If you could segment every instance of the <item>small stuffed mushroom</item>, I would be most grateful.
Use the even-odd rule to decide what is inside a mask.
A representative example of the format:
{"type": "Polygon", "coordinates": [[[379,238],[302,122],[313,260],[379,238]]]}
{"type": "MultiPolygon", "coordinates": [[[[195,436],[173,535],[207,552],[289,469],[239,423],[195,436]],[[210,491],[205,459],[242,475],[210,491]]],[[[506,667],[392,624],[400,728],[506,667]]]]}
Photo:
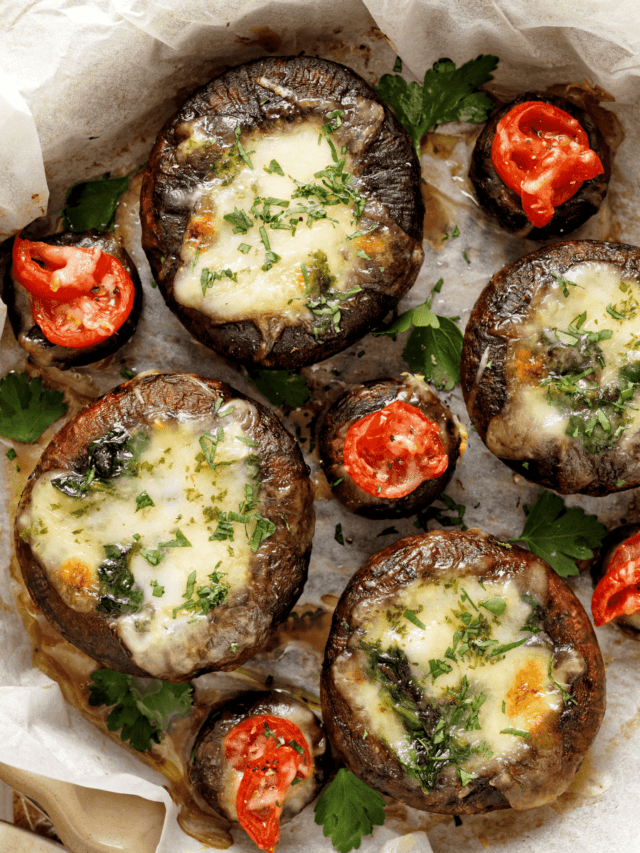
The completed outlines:
{"type": "Polygon", "coordinates": [[[565,98],[545,93],[527,92],[503,107],[496,109],[479,135],[473,152],[469,176],[481,206],[507,231],[517,236],[537,240],[569,235],[597,212],[606,195],[611,173],[609,149],[597,125],[590,114],[565,98]]]}
{"type": "Polygon", "coordinates": [[[232,670],[258,652],[301,594],[306,579],[314,526],[313,490],[298,446],[273,413],[219,381],[181,374],[141,376],[116,388],[74,416],[51,441],[25,487],[17,513],[15,539],[18,562],[31,597],[60,633],[102,666],[133,675],[183,682],[210,670],[232,670]]]}
{"type": "Polygon", "coordinates": [[[436,531],[399,541],[370,558],[349,581],[334,614],[321,677],[323,717],[330,741],[342,754],[349,768],[369,785],[418,809],[449,814],[472,814],[510,807],[521,811],[551,802],[568,788],[599,728],[605,710],[605,677],[603,661],[590,620],[576,596],[547,565],[528,551],[505,545],[476,529],[463,533],[436,531]]]}
{"type": "Polygon", "coordinates": [[[134,333],[142,308],[142,285],[134,264],[115,234],[93,230],[85,232],[68,232],[51,235],[39,241],[24,240],[19,235],[7,245],[2,260],[2,297],[6,304],[11,325],[18,342],[37,364],[65,369],[94,363],[114,353],[128,341],[134,333]],[[64,290],[70,281],[70,291],[64,290]]]}
{"type": "Polygon", "coordinates": [[[597,559],[592,568],[592,577],[595,587],[592,602],[592,613],[597,627],[613,621],[627,636],[640,641],[640,524],[626,524],[612,530],[604,540],[597,559]]]}
{"type": "Polygon", "coordinates": [[[433,502],[445,488],[466,445],[466,430],[442,403],[421,376],[405,374],[401,378],[373,380],[354,387],[341,397],[326,413],[319,429],[319,445],[322,467],[336,497],[351,511],[366,517],[385,517],[408,516],[433,502]]]}
{"type": "Polygon", "coordinates": [[[266,57],[229,70],[193,93],[160,132],[145,169],[141,197],[142,242],[162,294],[170,308],[197,340],[235,362],[271,368],[296,368],[328,358],[364,336],[413,285],[423,261],[422,235],[424,207],[420,189],[420,166],[413,145],[392,112],[372,87],[345,66],[314,57],[266,57]]]}
{"type": "Polygon", "coordinates": [[[640,486],[640,313],[640,249],[629,245],[596,241],[571,241],[543,248],[507,265],[494,276],[475,303],[465,332],[461,363],[461,384],[470,418],[480,437],[495,455],[527,479],[564,494],[578,493],[599,496],[640,486]]]}
{"type": "Polygon", "coordinates": [[[190,783],[195,792],[213,809],[231,821],[238,822],[260,849],[272,852],[278,843],[281,823],[291,819],[314,799],[325,781],[328,760],[327,743],[322,725],[306,704],[280,689],[267,692],[249,692],[235,698],[210,714],[196,737],[189,772],[190,783]]]}

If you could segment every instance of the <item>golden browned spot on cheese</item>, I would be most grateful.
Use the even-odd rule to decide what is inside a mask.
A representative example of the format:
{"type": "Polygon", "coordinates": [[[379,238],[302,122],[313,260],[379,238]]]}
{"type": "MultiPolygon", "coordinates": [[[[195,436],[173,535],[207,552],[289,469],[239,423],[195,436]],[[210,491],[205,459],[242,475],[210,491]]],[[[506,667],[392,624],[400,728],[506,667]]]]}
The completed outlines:
{"type": "Polygon", "coordinates": [[[546,371],[543,359],[532,352],[529,349],[523,348],[516,351],[516,358],[515,367],[518,379],[523,383],[532,384],[537,384],[546,375],[546,371]]]}
{"type": "Polygon", "coordinates": [[[62,565],[60,569],[60,579],[68,586],[77,589],[83,589],[92,590],[96,589],[92,570],[87,563],[77,558],[68,558],[62,565]]]}
{"type": "Polygon", "coordinates": [[[359,249],[371,256],[375,254],[380,253],[384,250],[384,243],[380,236],[370,233],[357,238],[356,242],[359,249]]]}
{"type": "Polygon", "coordinates": [[[540,725],[545,716],[549,713],[550,709],[542,694],[548,681],[547,673],[543,669],[539,661],[530,658],[517,670],[513,685],[505,697],[505,709],[508,717],[525,717],[532,728],[540,725]]]}

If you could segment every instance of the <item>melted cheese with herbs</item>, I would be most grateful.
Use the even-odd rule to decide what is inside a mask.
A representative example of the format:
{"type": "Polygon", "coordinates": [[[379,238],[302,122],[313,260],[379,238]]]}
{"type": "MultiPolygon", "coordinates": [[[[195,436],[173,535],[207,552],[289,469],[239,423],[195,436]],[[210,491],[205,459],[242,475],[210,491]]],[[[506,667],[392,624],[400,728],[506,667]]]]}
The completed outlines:
{"type": "Polygon", "coordinates": [[[257,468],[251,439],[245,435],[241,422],[247,403],[236,400],[226,406],[215,421],[156,421],[145,430],[150,439],[130,472],[114,478],[106,484],[96,481],[83,497],[69,497],[51,483],[68,472],[52,471],[42,476],[34,486],[31,502],[18,521],[19,529],[48,573],[49,580],[69,606],[84,612],[94,610],[107,590],[98,570],[113,545],[129,550],[127,564],[142,598],[136,611],[116,616],[113,624],[138,665],[150,672],[161,671],[168,656],[184,665],[207,625],[207,615],[198,604],[198,588],[226,587],[226,598],[240,590],[250,581],[251,537],[257,522],[231,522],[232,538],[221,538],[217,532],[222,512],[239,512],[247,499],[247,489],[257,497],[257,468]],[[212,468],[208,464],[199,439],[205,434],[218,436],[212,468]]]}
{"type": "Polygon", "coordinates": [[[565,703],[564,692],[585,664],[577,653],[565,656],[562,663],[557,666],[551,643],[532,619],[533,597],[523,598],[514,580],[484,581],[482,586],[473,575],[458,580],[427,584],[420,579],[402,590],[392,601],[364,601],[355,607],[352,622],[364,631],[357,653],[343,654],[336,661],[336,683],[358,718],[391,748],[406,769],[416,765],[416,734],[405,720],[416,717],[410,701],[406,708],[390,693],[378,664],[380,652],[405,661],[415,690],[422,694],[421,708],[432,707],[445,722],[444,734],[463,747],[472,747],[472,753],[460,763],[452,763],[443,771],[474,775],[490,761],[498,771],[524,758],[535,740],[537,747],[555,728],[565,703]],[[450,720],[454,707],[460,708],[458,720],[450,720]],[[534,625],[533,631],[525,627],[528,623],[534,625]]]}
{"type": "MultiPolygon", "coordinates": [[[[314,277],[321,275],[331,282],[331,290],[342,292],[349,288],[349,273],[357,262],[357,244],[346,238],[358,230],[353,203],[324,205],[314,196],[307,198],[292,198],[299,184],[323,183],[316,174],[336,165],[333,152],[345,160],[344,172],[349,172],[350,156],[332,147],[318,122],[303,122],[288,129],[244,135],[241,143],[245,158],[235,154],[222,161],[221,169],[213,166],[211,180],[201,184],[182,250],[182,264],[175,278],[174,295],[179,304],[195,309],[219,322],[230,322],[267,315],[284,315],[293,320],[313,317],[306,304],[313,299],[314,277]],[[312,218],[305,210],[326,210],[326,218],[312,218]],[[285,227],[274,227],[274,216],[285,227]]],[[[205,140],[194,138],[182,146],[207,144],[205,140]]]]}
{"type": "Polygon", "coordinates": [[[546,454],[548,438],[566,442],[575,439],[596,453],[615,443],[623,449],[627,440],[640,429],[640,385],[631,385],[621,410],[604,402],[602,398],[618,401],[619,392],[627,387],[627,380],[620,377],[621,367],[640,371],[640,281],[623,279],[615,266],[602,262],[584,262],[569,269],[562,275],[566,283],[559,281],[545,289],[541,298],[533,302],[526,320],[513,323],[505,369],[509,385],[509,397],[501,413],[489,425],[486,442],[492,451],[503,458],[523,459],[523,446],[531,458],[546,454]],[[580,359],[580,352],[588,343],[587,334],[600,338],[592,344],[600,350],[592,372],[579,378],[586,361],[580,359]],[[591,402],[586,405],[568,384],[568,393],[556,393],[563,385],[563,376],[575,384],[575,388],[591,393],[591,402]],[[560,366],[552,351],[553,346],[566,362],[560,366]]]}

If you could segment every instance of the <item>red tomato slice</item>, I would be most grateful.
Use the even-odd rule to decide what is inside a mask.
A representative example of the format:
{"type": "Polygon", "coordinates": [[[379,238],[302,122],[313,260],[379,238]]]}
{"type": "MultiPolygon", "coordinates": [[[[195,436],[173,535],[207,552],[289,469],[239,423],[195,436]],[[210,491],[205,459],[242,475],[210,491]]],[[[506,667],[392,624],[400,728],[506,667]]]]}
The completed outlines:
{"type": "Polygon", "coordinates": [[[592,612],[596,626],[601,626],[620,616],[633,614],[640,609],[640,532],[621,544],[616,550],[604,576],[596,586],[592,600],[592,612]]]}
{"type": "Polygon", "coordinates": [[[536,101],[527,101],[513,108],[498,123],[491,151],[492,162],[501,180],[521,196],[524,211],[528,219],[537,227],[544,227],[552,219],[555,208],[569,199],[579,190],[583,183],[604,171],[599,157],[589,146],[588,136],[577,120],[556,106],[536,101]]]}
{"type": "Polygon", "coordinates": [[[83,348],[99,343],[116,332],[124,324],[132,309],[135,296],[135,288],[132,280],[118,259],[98,249],[51,246],[47,244],[27,241],[16,236],[13,249],[14,271],[19,281],[31,293],[31,305],[34,319],[48,340],[64,347],[83,348]],[[40,266],[35,260],[40,260],[45,266],[40,266]]]}
{"type": "Polygon", "coordinates": [[[431,421],[417,408],[402,401],[396,401],[356,422],[349,428],[345,440],[343,454],[345,469],[359,487],[368,493],[383,498],[400,498],[415,490],[422,482],[440,477],[448,468],[448,458],[441,443],[438,425],[431,421]]]}
{"type": "Polygon", "coordinates": [[[245,720],[231,730],[224,741],[225,757],[233,768],[244,773],[236,797],[236,808],[240,824],[260,849],[273,853],[280,837],[280,818],[286,797],[295,779],[302,780],[310,774],[312,765],[309,747],[300,729],[288,720],[270,715],[259,715],[245,720]]]}

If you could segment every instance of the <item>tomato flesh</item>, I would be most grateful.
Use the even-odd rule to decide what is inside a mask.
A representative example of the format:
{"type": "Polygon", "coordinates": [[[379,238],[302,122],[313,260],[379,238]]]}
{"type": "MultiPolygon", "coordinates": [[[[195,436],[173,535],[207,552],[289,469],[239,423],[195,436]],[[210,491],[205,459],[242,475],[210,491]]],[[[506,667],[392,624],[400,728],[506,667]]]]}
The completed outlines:
{"type": "Polygon", "coordinates": [[[280,818],[288,792],[293,785],[309,776],[312,766],[310,751],[304,736],[298,727],[288,720],[270,715],[257,715],[241,722],[226,736],[224,744],[225,758],[233,768],[243,773],[236,797],[236,807],[239,823],[260,849],[273,853],[280,837],[280,818]]]}
{"type": "Polygon", "coordinates": [[[596,586],[592,600],[592,612],[596,626],[601,626],[618,617],[632,614],[640,610],[640,532],[621,544],[616,550],[604,576],[596,586]]]}
{"type": "Polygon", "coordinates": [[[17,236],[14,242],[13,265],[15,277],[30,293],[32,313],[35,321],[50,342],[67,347],[84,348],[101,342],[115,333],[124,323],[132,310],[135,296],[135,288],[132,280],[118,259],[97,248],[89,249],[78,247],[57,246],[24,240],[17,236]]]}
{"type": "Polygon", "coordinates": [[[590,148],[587,134],[576,119],[556,106],[538,101],[527,101],[513,108],[498,123],[491,151],[493,165],[503,182],[520,195],[525,215],[537,227],[543,227],[551,221],[555,208],[573,196],[586,181],[604,172],[599,156],[590,148]]]}
{"type": "Polygon", "coordinates": [[[414,491],[422,482],[440,477],[448,468],[448,457],[443,448],[438,425],[431,421],[416,407],[402,401],[394,401],[383,408],[355,422],[348,430],[344,444],[343,456],[345,469],[357,485],[369,494],[384,498],[400,498],[414,491]]]}

